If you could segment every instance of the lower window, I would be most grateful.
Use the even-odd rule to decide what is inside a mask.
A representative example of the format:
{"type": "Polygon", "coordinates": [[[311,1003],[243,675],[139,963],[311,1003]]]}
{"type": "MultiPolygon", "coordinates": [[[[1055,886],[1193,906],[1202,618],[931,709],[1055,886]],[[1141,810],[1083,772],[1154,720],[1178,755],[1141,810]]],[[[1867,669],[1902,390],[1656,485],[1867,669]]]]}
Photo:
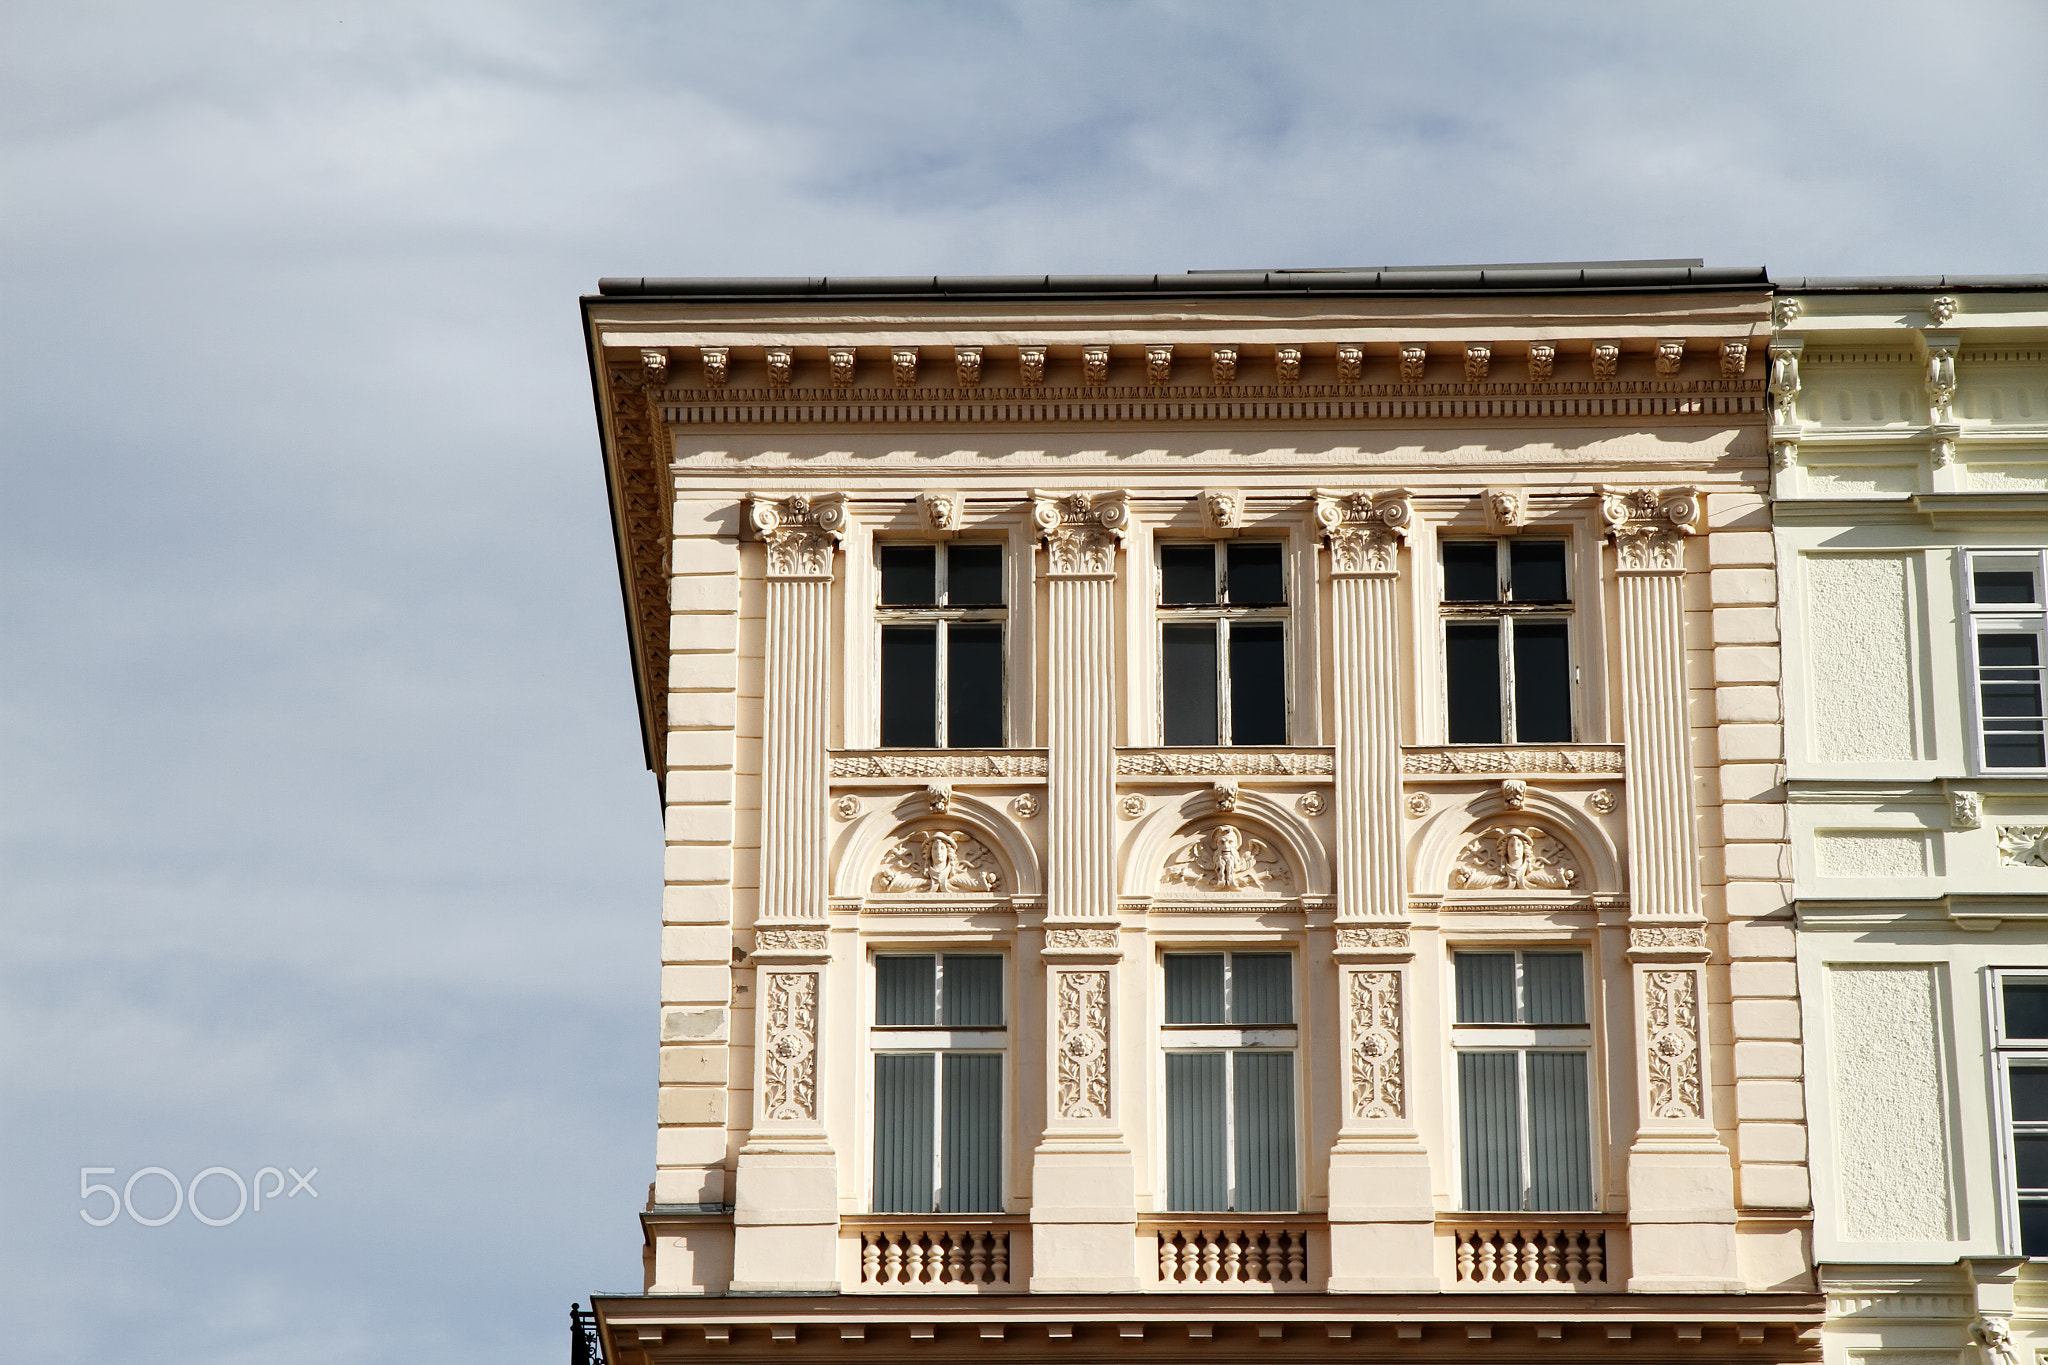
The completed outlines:
{"type": "Polygon", "coordinates": [[[1584,955],[1576,951],[1507,951],[1454,953],[1456,1013],[1452,1042],[1456,1051],[1463,1209],[1474,1212],[1589,1211],[1596,1207],[1592,1177],[1590,1056],[1591,1030],[1585,1014],[1584,955]]]}
{"type": "Polygon", "coordinates": [[[1295,1015],[1291,954],[1269,952],[1168,953],[1164,958],[1164,999],[1167,1207],[1174,1212],[1282,1212],[1298,1208],[1295,1124],[1295,1015]]]}

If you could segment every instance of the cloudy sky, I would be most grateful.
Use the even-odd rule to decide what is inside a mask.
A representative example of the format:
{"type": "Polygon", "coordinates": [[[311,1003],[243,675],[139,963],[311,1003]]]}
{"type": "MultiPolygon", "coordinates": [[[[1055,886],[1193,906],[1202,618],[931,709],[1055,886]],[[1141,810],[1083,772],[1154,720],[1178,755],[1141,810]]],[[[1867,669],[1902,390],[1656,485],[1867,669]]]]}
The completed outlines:
{"type": "MultiPolygon", "coordinates": [[[[637,1210],[651,1175],[660,822],[640,751],[575,298],[603,275],[1093,272],[1682,256],[1803,274],[2048,272],[2046,10],[2034,4],[1716,4],[684,3],[10,3],[0,10],[0,792],[0,1301],[12,1358],[176,1364],[559,1361],[570,1299],[639,1284],[637,1210]],[[230,1223],[86,1224],[80,1178],[119,1186],[149,1167],[319,1173],[230,1223]]],[[[145,1174],[131,1192],[144,1218],[170,1210],[170,1186],[145,1174]]],[[[204,1182],[200,1210],[225,1220],[236,1189],[224,1174],[204,1182]]]]}

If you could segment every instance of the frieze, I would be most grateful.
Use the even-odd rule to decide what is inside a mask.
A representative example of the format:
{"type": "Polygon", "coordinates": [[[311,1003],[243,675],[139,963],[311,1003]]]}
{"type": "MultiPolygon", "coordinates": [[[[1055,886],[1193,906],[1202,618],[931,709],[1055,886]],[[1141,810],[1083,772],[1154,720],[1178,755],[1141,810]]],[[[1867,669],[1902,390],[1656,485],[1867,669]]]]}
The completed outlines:
{"type": "Polygon", "coordinates": [[[1249,837],[1235,825],[1226,823],[1213,826],[1169,857],[1160,875],[1161,886],[1183,886],[1207,892],[1261,892],[1271,883],[1291,884],[1293,876],[1276,851],[1261,840],[1249,837]]]}
{"type": "Polygon", "coordinates": [[[1071,927],[1053,927],[1045,930],[1045,949],[1053,951],[1116,951],[1120,945],[1118,931],[1113,928],[1071,927]]]}
{"type": "Polygon", "coordinates": [[[1458,854],[1448,882],[1451,890],[1573,890],[1581,876],[1571,853],[1562,842],[1541,828],[1509,825],[1490,829],[1467,842],[1458,854]]]}
{"type": "Polygon", "coordinates": [[[997,753],[904,754],[900,753],[841,753],[830,758],[830,777],[834,779],[1019,778],[1044,778],[1047,774],[1047,759],[1043,753],[997,753]]]}
{"type": "Polygon", "coordinates": [[[1109,975],[1108,971],[1067,971],[1057,973],[1057,1109],[1060,1118],[1090,1120],[1110,1117],[1109,975]]]}
{"type": "Polygon", "coordinates": [[[1338,951],[1372,951],[1403,950],[1411,947],[1410,929],[1404,925],[1387,925],[1369,926],[1341,925],[1336,928],[1336,944],[1338,951]]]}
{"type": "Polygon", "coordinates": [[[1663,950],[1704,950],[1707,946],[1705,926],[1687,925],[1651,925],[1631,927],[1630,932],[1630,945],[1632,950],[1652,951],[1663,950]]]}
{"type": "Polygon", "coordinates": [[[1999,826],[1998,837],[2001,863],[2008,866],[2048,868],[2048,826],[2037,825],[1999,826]]]}
{"type": "Polygon", "coordinates": [[[1003,883],[1001,871],[986,846],[963,830],[922,830],[898,840],[885,854],[870,886],[874,894],[988,894],[1001,891],[1003,883]]]}
{"type": "Polygon", "coordinates": [[[1405,1094],[1402,1062],[1400,972],[1392,970],[1351,972],[1349,997],[1351,1084],[1351,1111],[1354,1119],[1401,1119],[1405,1113],[1405,1094]]]}
{"type": "Polygon", "coordinates": [[[1139,750],[1119,752],[1116,759],[1117,776],[1333,776],[1335,772],[1335,753],[1325,750],[1292,750],[1270,751],[1246,750],[1169,751],[1139,750]]]}
{"type": "Polygon", "coordinates": [[[1410,774],[1462,774],[1485,775],[1517,773],[1544,774],[1620,774],[1623,770],[1622,754],[1619,747],[1604,749],[1578,748],[1458,748],[1409,749],[1403,756],[1403,772],[1410,774]]]}
{"type": "Polygon", "coordinates": [[[756,931],[756,950],[768,952],[796,952],[819,953],[826,951],[828,944],[827,930],[807,928],[763,928],[756,931]]]}

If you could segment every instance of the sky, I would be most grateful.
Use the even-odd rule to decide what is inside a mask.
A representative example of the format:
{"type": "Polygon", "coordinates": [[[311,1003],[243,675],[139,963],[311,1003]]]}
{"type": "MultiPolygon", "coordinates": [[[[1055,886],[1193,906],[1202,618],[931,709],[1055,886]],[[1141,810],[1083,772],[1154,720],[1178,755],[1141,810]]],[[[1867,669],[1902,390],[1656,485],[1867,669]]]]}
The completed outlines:
{"type": "Polygon", "coordinates": [[[1677,257],[1798,275],[2048,272],[2047,8],[2029,3],[1512,4],[963,2],[130,4],[12,0],[0,9],[0,1067],[0,1304],[12,1358],[206,1365],[563,1360],[569,1301],[640,1284],[638,1211],[652,1174],[661,835],[654,781],[643,769],[577,301],[601,276],[1072,273],[1677,257]],[[235,1218],[237,1179],[265,1196],[235,1218]],[[201,1191],[174,1215],[168,1179],[201,1191]]]}

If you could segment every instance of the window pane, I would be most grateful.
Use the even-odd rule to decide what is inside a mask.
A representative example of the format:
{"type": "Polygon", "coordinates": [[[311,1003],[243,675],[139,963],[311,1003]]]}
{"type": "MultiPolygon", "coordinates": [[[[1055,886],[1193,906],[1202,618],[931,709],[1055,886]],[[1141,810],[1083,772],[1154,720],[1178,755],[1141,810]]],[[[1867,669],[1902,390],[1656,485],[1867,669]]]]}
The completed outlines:
{"type": "Polygon", "coordinates": [[[1291,955],[1284,953],[1232,954],[1229,1010],[1231,1023],[1242,1026],[1293,1023],[1291,955]]]}
{"type": "Polygon", "coordinates": [[[890,747],[930,747],[936,745],[936,625],[883,627],[882,633],[881,744],[890,747]]]}
{"type": "Polygon", "coordinates": [[[875,1058],[875,1147],[873,1212],[930,1213],[933,1209],[933,1156],[934,1054],[878,1054],[875,1058]]]}
{"type": "Polygon", "coordinates": [[[1217,742],[1217,627],[1212,623],[1161,627],[1161,658],[1165,745],[1214,746],[1217,742]]]}
{"type": "Polygon", "coordinates": [[[2048,1202],[2022,1200],[2020,1204],[2021,1248],[2024,1255],[2031,1257],[2048,1256],[2048,1202]]]}
{"type": "Polygon", "coordinates": [[[943,1022],[949,1028],[999,1027],[1003,1025],[1003,991],[1004,959],[1001,955],[979,954],[945,954],[944,959],[944,983],[943,1022]]]}
{"type": "Polygon", "coordinates": [[[1986,670],[1986,674],[1998,677],[1999,681],[1987,681],[1983,687],[1983,712],[1987,718],[2010,718],[2031,719],[2041,716],[2041,688],[2025,675],[2027,670],[1986,670]]]}
{"type": "Polygon", "coordinates": [[[1451,622],[1446,625],[1446,698],[1449,742],[1460,744],[1498,744],[1502,739],[1498,622],[1451,622]]]}
{"type": "Polygon", "coordinates": [[[882,545],[878,554],[881,571],[882,604],[890,606],[914,606],[935,604],[935,547],[928,545],[882,545]]]}
{"type": "Polygon", "coordinates": [[[1169,954],[1164,957],[1165,1003],[1164,1022],[1168,1024],[1222,1024],[1226,1022],[1224,981],[1224,954],[1169,954]]]}
{"type": "Polygon", "coordinates": [[[1573,737],[1569,651],[1565,621],[1521,621],[1513,623],[1515,678],[1515,739],[1524,743],[1570,742],[1573,737]]]}
{"type": "Polygon", "coordinates": [[[2031,1191],[2048,1190],[2048,1135],[2036,1134],[2022,1134],[2014,1136],[2016,1183],[2018,1188],[2031,1191]]]}
{"type": "Polygon", "coordinates": [[[1193,545],[1163,544],[1160,549],[1161,581],[1161,601],[1166,604],[1207,604],[1216,602],[1216,566],[1214,545],[1205,542],[1193,545]]]}
{"type": "Polygon", "coordinates": [[[1988,768],[2036,768],[2048,766],[2048,740],[2041,734],[1998,732],[1986,734],[1985,761],[1988,768]]]}
{"type": "Polygon", "coordinates": [[[2048,1039],[2048,981],[2029,981],[2009,980],[2003,983],[2004,1035],[2008,1039],[2048,1039]]]}
{"type": "Polygon", "coordinates": [[[1227,594],[1231,602],[1237,604],[1277,604],[1285,601],[1282,546],[1275,544],[1233,544],[1226,547],[1227,594]]]}
{"type": "Polygon", "coordinates": [[[948,547],[948,575],[947,598],[950,606],[964,606],[1000,605],[1003,599],[1002,548],[994,544],[958,544],[948,547]]]}
{"type": "Polygon", "coordinates": [[[948,1053],[944,1055],[940,1209],[947,1212],[1000,1212],[1003,1207],[1001,1184],[1003,1106],[1002,1058],[994,1054],[948,1053]]]}
{"type": "Polygon", "coordinates": [[[876,1023],[880,1027],[933,1025],[936,1021],[936,958],[931,955],[905,956],[890,955],[876,957],[876,1023]]]}
{"type": "Polygon", "coordinates": [[[2037,638],[2031,631],[2008,634],[1982,633],[1979,637],[1980,663],[1985,670],[2002,669],[2018,669],[2029,670],[2038,666],[2040,662],[2037,638]]]}
{"type": "Polygon", "coordinates": [[[1224,1053],[1170,1053],[1166,1055],[1168,1203],[1172,1211],[1220,1211],[1227,1208],[1224,1053]]]}
{"type": "Polygon", "coordinates": [[[1532,952],[1524,954],[1524,987],[1527,1022],[1533,1025],[1585,1024],[1583,955],[1577,952],[1532,952]]]}
{"type": "Polygon", "coordinates": [[[2011,1068],[2009,1089],[2011,1118],[2016,1123],[2048,1123],[2048,1067],[2016,1067],[2011,1068]]]}
{"type": "Polygon", "coordinates": [[[1510,597],[1519,602],[1567,601],[1565,543],[1561,541],[1514,541],[1509,542],[1510,578],[1510,597]]]}
{"type": "Polygon", "coordinates": [[[1473,542],[1446,541],[1442,546],[1444,574],[1444,600],[1449,601],[1491,602],[1499,600],[1497,544],[1493,541],[1473,542]]]}
{"type": "Polygon", "coordinates": [[[1530,1187],[1529,1208],[1541,1211],[1590,1210],[1594,1207],[1591,1177],[1587,1064],[1586,1054],[1574,1052],[1532,1052],[1527,1055],[1529,1098],[1530,1187]]]}
{"type": "Polygon", "coordinates": [[[1278,622],[1236,622],[1230,630],[1229,649],[1233,745],[1284,745],[1287,741],[1287,715],[1285,697],[1284,626],[1278,622]]]}
{"type": "Polygon", "coordinates": [[[1974,600],[1981,605],[2010,604],[2032,604],[2038,601],[2032,569],[2018,569],[1979,567],[1973,573],[1974,600]]]}
{"type": "Polygon", "coordinates": [[[1519,1088],[1516,1052],[1461,1052],[1458,1056],[1463,1208],[1470,1211],[1520,1211],[1522,1203],[1519,1139],[1519,1088]]]}
{"type": "Polygon", "coordinates": [[[1282,1052],[1241,1052],[1233,1054],[1234,1071],[1233,1116],[1235,1128],[1235,1208],[1241,1212],[1290,1211],[1296,1209],[1294,1130],[1293,1054],[1282,1052]]]}
{"type": "Polygon", "coordinates": [[[1461,953],[1454,953],[1458,1023],[1516,1023],[1514,953],[1461,953]]]}
{"type": "Polygon", "coordinates": [[[999,624],[948,624],[946,744],[953,748],[1000,748],[1004,745],[1003,702],[1004,695],[1003,630],[999,624]]]}

